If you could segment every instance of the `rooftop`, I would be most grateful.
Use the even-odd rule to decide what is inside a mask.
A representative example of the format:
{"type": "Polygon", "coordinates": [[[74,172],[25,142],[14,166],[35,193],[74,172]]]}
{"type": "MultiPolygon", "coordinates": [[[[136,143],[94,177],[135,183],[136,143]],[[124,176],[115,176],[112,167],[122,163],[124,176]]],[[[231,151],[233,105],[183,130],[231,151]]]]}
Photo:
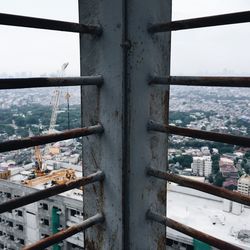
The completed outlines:
{"type": "MultiPolygon", "coordinates": [[[[248,222],[250,217],[250,209],[246,207],[240,215],[237,215],[223,211],[223,199],[197,191],[181,187],[174,184],[170,184],[167,194],[167,215],[168,217],[186,225],[194,228],[210,235],[213,235],[225,241],[238,246],[246,250],[250,250],[250,242],[245,242],[238,239],[237,237],[240,230],[250,230],[250,226],[248,222]]],[[[167,228],[167,235],[174,237],[177,241],[177,237],[187,243],[192,243],[192,238],[169,228],[167,228]]]]}

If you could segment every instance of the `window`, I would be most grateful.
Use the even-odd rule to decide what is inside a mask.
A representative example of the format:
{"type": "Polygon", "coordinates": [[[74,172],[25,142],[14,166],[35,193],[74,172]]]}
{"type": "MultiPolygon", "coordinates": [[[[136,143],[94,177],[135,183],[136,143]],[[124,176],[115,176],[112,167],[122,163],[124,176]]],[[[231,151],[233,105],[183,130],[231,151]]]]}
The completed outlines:
{"type": "Polygon", "coordinates": [[[17,216],[23,217],[21,216],[23,216],[23,212],[20,210],[16,210],[17,216]]]}
{"type": "Polygon", "coordinates": [[[25,245],[25,243],[24,239],[19,239],[20,243],[20,244],[25,245]]]}
{"type": "Polygon", "coordinates": [[[42,208],[44,210],[48,210],[48,204],[44,203],[40,203],[40,208],[42,208]]]}
{"type": "Polygon", "coordinates": [[[11,193],[5,192],[7,193],[4,193],[7,198],[10,199],[11,197],[11,193]]]}
{"type": "Polygon", "coordinates": [[[48,219],[44,219],[43,224],[49,226],[49,220],[48,219]]]}
{"type": "Polygon", "coordinates": [[[70,215],[74,217],[76,216],[77,211],[72,209],[70,209],[70,215]]]}
{"type": "Polygon", "coordinates": [[[41,234],[41,238],[46,238],[50,235],[45,234],[41,234]]]}

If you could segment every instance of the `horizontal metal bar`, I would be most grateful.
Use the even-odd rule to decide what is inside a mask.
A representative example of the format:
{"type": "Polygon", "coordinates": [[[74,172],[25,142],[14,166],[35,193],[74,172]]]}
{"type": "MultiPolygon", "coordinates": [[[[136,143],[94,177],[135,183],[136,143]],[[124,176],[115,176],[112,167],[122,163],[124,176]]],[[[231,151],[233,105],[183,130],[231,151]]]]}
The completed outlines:
{"type": "Polygon", "coordinates": [[[166,133],[168,133],[176,135],[189,137],[193,138],[206,140],[219,142],[224,143],[246,147],[250,147],[250,137],[237,136],[212,132],[205,131],[180,127],[161,124],[154,121],[149,121],[148,124],[148,130],[161,132],[166,133]]]}
{"type": "Polygon", "coordinates": [[[86,25],[77,23],[61,21],[46,19],[32,17],[16,15],[1,13],[0,14],[0,24],[3,25],[18,26],[22,27],[33,28],[44,29],[61,31],[70,32],[84,33],[96,35],[100,35],[102,33],[102,29],[100,26],[86,25]]]}
{"type": "Polygon", "coordinates": [[[71,237],[71,236],[83,231],[84,230],[97,224],[103,223],[105,220],[105,218],[103,214],[96,214],[96,215],[89,218],[85,220],[81,223],[76,225],[70,226],[70,227],[59,232],[53,235],[43,239],[35,243],[30,245],[23,248],[23,250],[41,250],[60,242],[65,239],[71,237]]]}
{"type": "Polygon", "coordinates": [[[29,194],[22,197],[19,197],[0,204],[0,214],[32,203],[51,197],[72,189],[81,187],[82,186],[99,181],[102,181],[105,177],[103,172],[102,171],[98,171],[95,173],[79,179],[70,181],[64,184],[57,185],[52,187],[29,194]]]}
{"type": "Polygon", "coordinates": [[[10,89],[29,88],[47,87],[66,86],[74,86],[93,85],[100,86],[103,84],[104,80],[102,76],[98,75],[99,76],[93,76],[71,77],[53,77],[25,78],[0,78],[0,89],[10,89]]]}
{"type": "Polygon", "coordinates": [[[103,132],[104,130],[102,125],[101,124],[97,124],[97,125],[81,128],[79,128],[68,130],[64,132],[56,133],[45,135],[30,137],[16,140],[12,140],[0,143],[0,153],[15,150],[31,147],[49,143],[65,140],[73,138],[76,138],[93,134],[99,134],[103,132]]]}
{"type": "Polygon", "coordinates": [[[156,85],[154,84],[167,85],[176,85],[197,86],[218,87],[250,87],[250,77],[203,77],[199,76],[195,77],[191,76],[176,76],[162,77],[154,76],[149,78],[149,84],[156,85]]]}
{"type": "Polygon", "coordinates": [[[154,33],[172,31],[188,29],[199,28],[215,26],[222,25],[226,25],[233,24],[250,22],[250,11],[246,11],[244,12],[232,13],[228,14],[218,15],[205,17],[182,20],[163,23],[153,24],[149,25],[148,30],[149,32],[154,33]]]}
{"type": "Polygon", "coordinates": [[[245,205],[250,206],[250,196],[235,192],[222,188],[209,184],[196,181],[177,175],[172,174],[152,168],[148,168],[147,170],[147,174],[154,177],[167,181],[173,182],[178,184],[182,186],[198,190],[207,193],[220,197],[234,201],[245,205]]]}
{"type": "Polygon", "coordinates": [[[148,210],[146,216],[147,219],[157,222],[163,225],[171,228],[185,234],[190,236],[191,237],[199,240],[206,243],[219,249],[242,250],[244,250],[243,249],[227,242],[212,236],[180,223],[176,221],[161,215],[148,210]]]}

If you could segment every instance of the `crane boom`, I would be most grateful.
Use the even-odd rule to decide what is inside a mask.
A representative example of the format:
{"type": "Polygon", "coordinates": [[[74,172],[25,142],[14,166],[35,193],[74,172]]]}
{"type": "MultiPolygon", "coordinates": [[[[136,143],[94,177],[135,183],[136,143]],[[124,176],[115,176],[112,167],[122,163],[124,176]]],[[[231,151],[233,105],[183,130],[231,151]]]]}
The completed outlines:
{"type": "Polygon", "coordinates": [[[61,89],[59,86],[57,89],[56,87],[55,93],[53,97],[52,103],[53,107],[52,105],[52,111],[51,116],[49,129],[48,133],[51,134],[55,128],[57,118],[57,114],[59,106],[61,93],[61,89]]]}
{"type": "MultiPolygon", "coordinates": [[[[61,87],[57,87],[55,90],[52,102],[52,111],[50,123],[49,130],[48,134],[52,133],[55,128],[57,118],[57,114],[60,102],[61,91],[61,87]]],[[[61,66],[61,71],[59,75],[62,77],[63,76],[66,69],[69,64],[68,61],[61,66]]]]}

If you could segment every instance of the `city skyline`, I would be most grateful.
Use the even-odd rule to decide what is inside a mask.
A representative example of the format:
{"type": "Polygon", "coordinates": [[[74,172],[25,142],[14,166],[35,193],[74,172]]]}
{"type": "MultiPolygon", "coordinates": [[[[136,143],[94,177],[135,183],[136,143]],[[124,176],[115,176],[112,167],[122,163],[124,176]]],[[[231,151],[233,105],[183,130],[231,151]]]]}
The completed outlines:
{"type": "MultiPolygon", "coordinates": [[[[247,49],[250,41],[249,28],[250,24],[246,24],[230,25],[226,26],[178,32],[172,32],[172,49],[171,72],[174,75],[250,75],[248,68],[250,53],[247,49]]],[[[67,75],[80,75],[79,47],[78,34],[66,32],[61,32],[20,28],[18,27],[0,26],[1,43],[0,52],[1,59],[0,62],[1,74],[13,75],[22,72],[30,72],[30,75],[35,76],[57,72],[63,62],[69,62],[70,66],[67,70],[67,75]]],[[[37,17],[61,20],[74,22],[78,22],[78,1],[60,0],[55,0],[52,2],[48,0],[37,0],[35,6],[33,1],[29,0],[17,1],[19,0],[11,0],[7,1],[1,0],[0,5],[1,12],[22,15],[29,15],[37,17]]],[[[228,13],[239,11],[246,11],[250,9],[250,2],[246,0],[207,0],[203,1],[193,0],[189,1],[181,0],[175,0],[173,3],[173,20],[228,13]]]]}

